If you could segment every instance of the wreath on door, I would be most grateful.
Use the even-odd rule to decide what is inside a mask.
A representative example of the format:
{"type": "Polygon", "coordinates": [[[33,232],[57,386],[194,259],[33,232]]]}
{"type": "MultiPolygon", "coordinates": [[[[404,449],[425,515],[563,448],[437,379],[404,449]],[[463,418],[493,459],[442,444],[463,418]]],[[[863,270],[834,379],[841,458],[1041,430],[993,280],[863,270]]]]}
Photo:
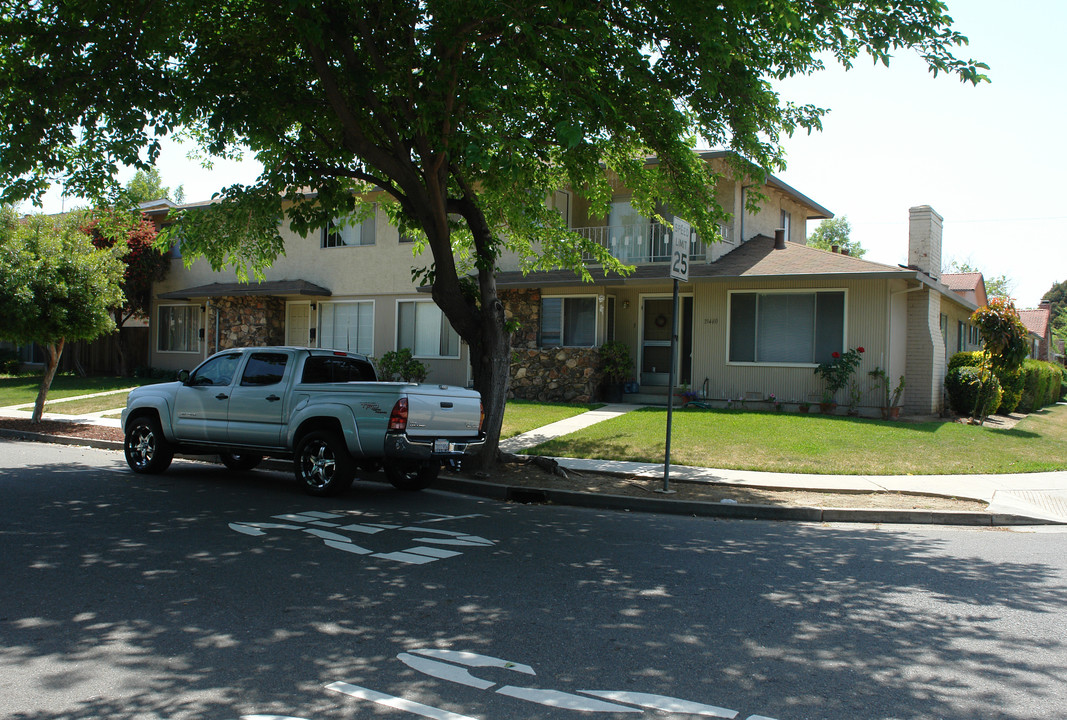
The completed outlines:
{"type": "Polygon", "coordinates": [[[667,318],[664,314],[660,314],[655,318],[654,322],[656,326],[661,328],[666,326],[667,322],[667,318]]]}

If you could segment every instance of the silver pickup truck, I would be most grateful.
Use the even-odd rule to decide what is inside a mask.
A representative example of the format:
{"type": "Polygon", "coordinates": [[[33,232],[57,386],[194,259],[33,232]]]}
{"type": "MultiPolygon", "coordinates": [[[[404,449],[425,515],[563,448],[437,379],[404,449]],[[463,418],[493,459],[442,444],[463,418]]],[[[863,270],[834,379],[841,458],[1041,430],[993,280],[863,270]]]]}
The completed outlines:
{"type": "Polygon", "coordinates": [[[228,350],[212,355],[191,372],[181,371],[178,382],[147,385],[131,391],[121,421],[125,434],[125,456],[130,467],[137,473],[161,473],[169,466],[175,453],[218,454],[231,470],[250,470],[268,456],[292,457],[297,478],[311,495],[331,495],[349,488],[359,467],[370,469],[382,466],[389,481],[400,490],[419,490],[435,480],[441,463],[476,451],[483,445],[481,396],[475,391],[451,386],[377,381],[374,368],[365,356],[337,351],[287,347],[260,347],[228,350]]]}

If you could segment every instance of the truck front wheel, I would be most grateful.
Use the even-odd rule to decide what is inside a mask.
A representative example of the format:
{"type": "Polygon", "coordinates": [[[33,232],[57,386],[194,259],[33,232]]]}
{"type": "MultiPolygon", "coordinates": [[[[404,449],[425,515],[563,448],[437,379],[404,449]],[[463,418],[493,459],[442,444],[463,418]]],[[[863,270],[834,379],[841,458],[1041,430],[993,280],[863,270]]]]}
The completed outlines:
{"type": "Polygon", "coordinates": [[[384,459],[384,468],[387,479],[396,489],[404,491],[417,491],[426,488],[436,480],[440,469],[440,464],[437,460],[427,461],[414,461],[390,459],[384,459]]]}
{"type": "Polygon", "coordinates": [[[355,465],[340,436],[333,432],[325,430],[318,430],[309,433],[301,438],[297,445],[294,461],[294,470],[296,477],[307,493],[316,496],[328,496],[336,494],[350,487],[355,477],[355,465]]]}
{"type": "Polygon", "coordinates": [[[150,415],[142,415],[132,419],[128,424],[124,444],[124,452],[128,465],[134,472],[144,474],[160,474],[169,467],[173,458],[173,449],[162,433],[158,420],[150,415]]]}

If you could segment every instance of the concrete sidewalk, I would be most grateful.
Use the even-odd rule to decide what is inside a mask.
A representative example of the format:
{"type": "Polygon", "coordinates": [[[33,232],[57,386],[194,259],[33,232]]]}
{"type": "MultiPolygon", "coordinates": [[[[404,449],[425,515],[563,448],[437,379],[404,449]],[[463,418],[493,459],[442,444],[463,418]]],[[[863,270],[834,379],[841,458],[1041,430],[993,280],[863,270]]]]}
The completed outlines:
{"type": "MultiPolygon", "coordinates": [[[[1067,472],[1000,475],[906,475],[900,476],[796,474],[694,467],[671,464],[670,481],[702,482],[770,489],[845,492],[889,492],[912,493],[971,499],[989,503],[988,514],[995,516],[1016,516],[1042,523],[1067,523],[1067,472]]],[[[499,446],[506,452],[516,452],[619,416],[643,406],[627,404],[608,404],[599,409],[586,412],[502,441],[499,446]]],[[[554,458],[562,467],[578,471],[607,472],[662,479],[665,470],[662,463],[640,463],[592,459],[554,458]]],[[[81,416],[46,413],[44,419],[118,427],[119,420],[99,418],[99,413],[81,416]]],[[[0,417],[30,418],[30,411],[0,407],[0,417]]],[[[669,495],[649,507],[669,501],[669,495]]]]}

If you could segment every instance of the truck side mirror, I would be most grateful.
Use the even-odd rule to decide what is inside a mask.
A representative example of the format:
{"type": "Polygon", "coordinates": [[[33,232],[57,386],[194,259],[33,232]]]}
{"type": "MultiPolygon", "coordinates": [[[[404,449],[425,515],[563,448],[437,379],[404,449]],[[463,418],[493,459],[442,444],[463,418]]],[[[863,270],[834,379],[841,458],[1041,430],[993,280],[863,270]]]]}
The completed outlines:
{"type": "Polygon", "coordinates": [[[177,372],[177,379],[183,384],[188,384],[188,382],[190,375],[189,371],[184,369],[177,372]]]}

